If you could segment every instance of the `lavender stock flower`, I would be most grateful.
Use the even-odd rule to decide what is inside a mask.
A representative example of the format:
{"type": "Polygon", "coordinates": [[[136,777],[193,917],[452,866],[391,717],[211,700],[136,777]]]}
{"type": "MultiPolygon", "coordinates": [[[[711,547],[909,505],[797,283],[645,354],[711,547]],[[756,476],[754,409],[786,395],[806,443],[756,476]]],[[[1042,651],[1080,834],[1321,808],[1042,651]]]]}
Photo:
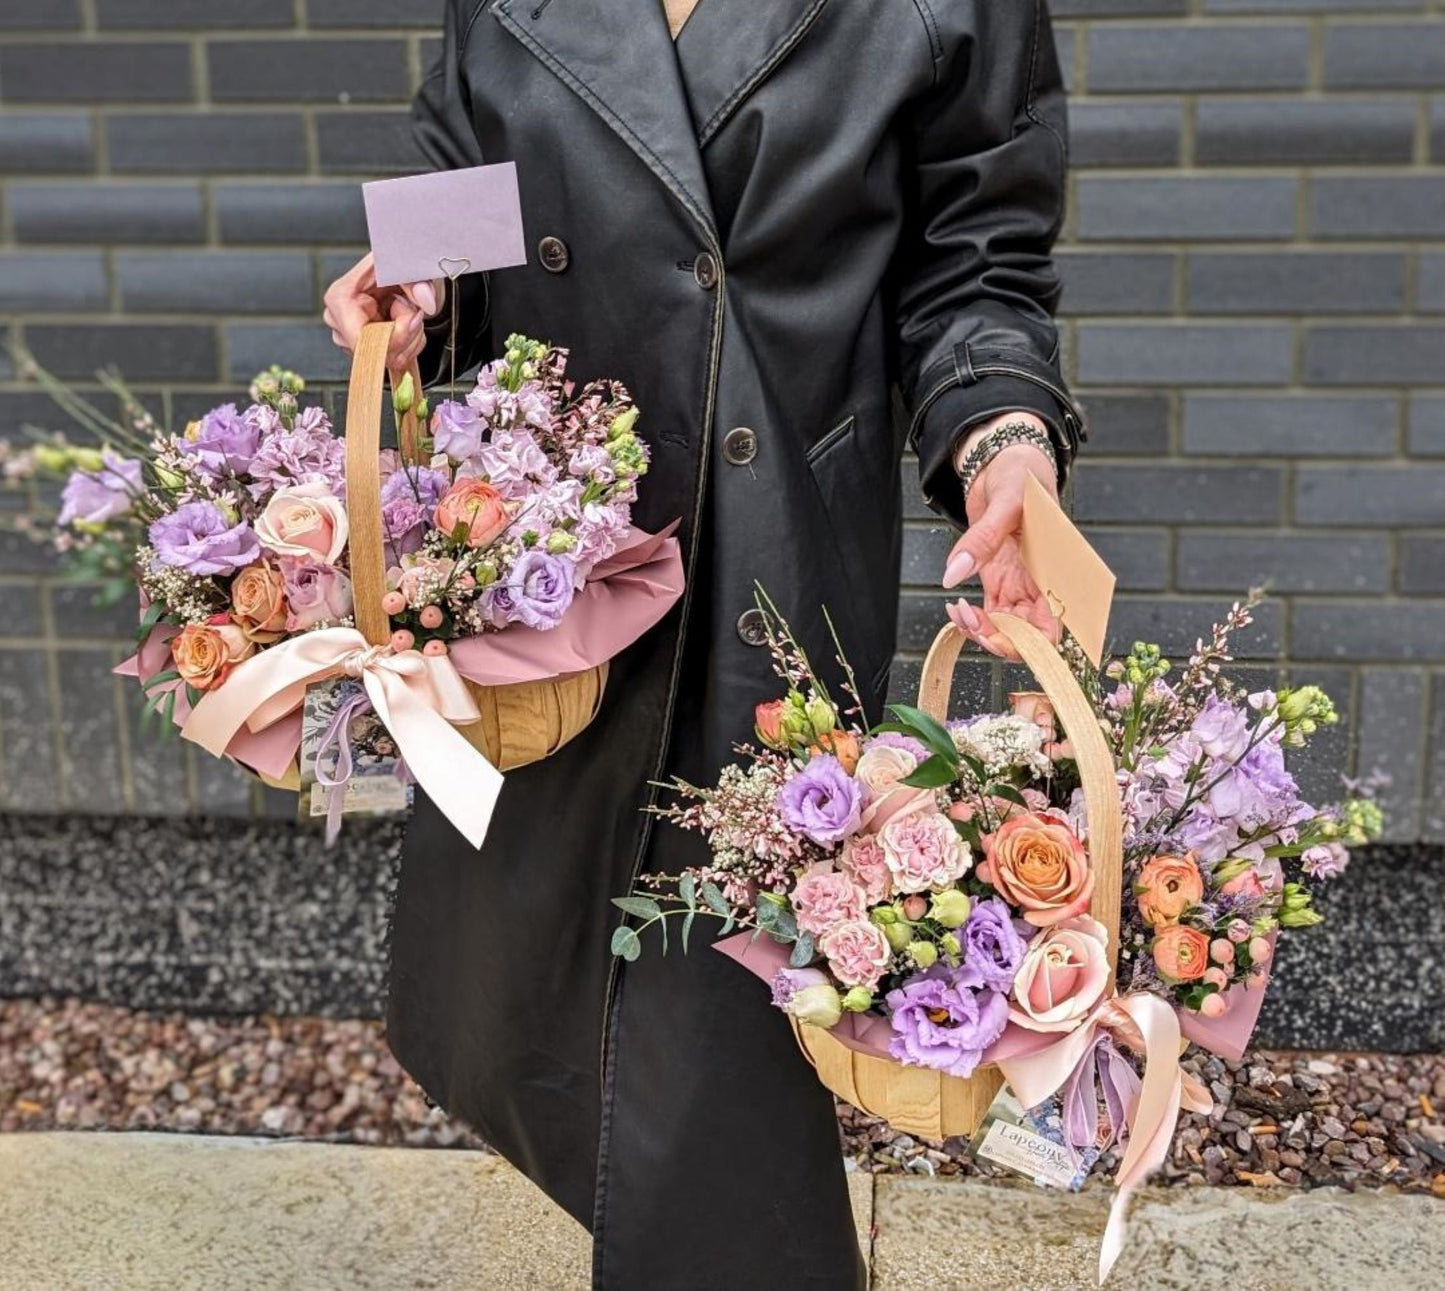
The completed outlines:
{"type": "Polygon", "coordinates": [[[861,810],[861,791],[857,782],[846,772],[837,758],[829,754],[820,754],[810,759],[806,766],[789,780],[779,792],[777,806],[783,822],[792,830],[823,846],[833,846],[858,828],[861,810]]]}
{"type": "Polygon", "coordinates": [[[292,429],[286,430],[271,409],[260,407],[247,410],[246,417],[255,419],[262,429],[261,440],[251,464],[252,490],[258,497],[294,483],[321,482],[337,497],[345,496],[345,447],[343,441],[331,435],[329,422],[320,409],[307,409],[297,419],[292,429]]]}
{"type": "Polygon", "coordinates": [[[184,504],[174,512],[153,522],[149,529],[149,540],[159,564],[181,569],[191,574],[206,576],[233,572],[259,559],[261,552],[259,540],[253,530],[243,522],[234,522],[210,501],[199,500],[184,504]]]}
{"type": "Polygon", "coordinates": [[[202,473],[212,478],[243,474],[249,470],[262,438],[262,424],[257,418],[240,414],[233,403],[219,406],[206,413],[195,425],[193,437],[190,433],[178,441],[178,446],[183,453],[195,459],[202,473]]]}
{"type": "Polygon", "coordinates": [[[463,462],[475,456],[483,445],[484,426],[478,411],[469,404],[448,400],[438,404],[434,414],[432,428],[436,451],[457,462],[463,462]]]}

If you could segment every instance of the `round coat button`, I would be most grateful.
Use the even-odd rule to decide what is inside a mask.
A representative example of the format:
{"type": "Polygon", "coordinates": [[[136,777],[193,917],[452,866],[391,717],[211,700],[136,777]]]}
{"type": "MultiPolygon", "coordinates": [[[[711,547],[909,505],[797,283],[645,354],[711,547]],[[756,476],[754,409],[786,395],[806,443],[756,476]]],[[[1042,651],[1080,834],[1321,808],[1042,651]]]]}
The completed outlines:
{"type": "Polygon", "coordinates": [[[757,608],[751,608],[742,613],[737,621],[736,629],[741,640],[746,644],[752,646],[764,646],[767,641],[766,621],[763,612],[757,608]]]}
{"type": "Polygon", "coordinates": [[[728,431],[723,440],[723,456],[728,463],[737,466],[748,465],[756,455],[758,445],[756,433],[748,427],[737,427],[728,431]]]}
{"type": "Polygon", "coordinates": [[[714,257],[708,252],[701,252],[694,261],[694,273],[695,279],[699,286],[705,290],[710,290],[716,286],[719,276],[717,263],[714,257]]]}
{"type": "Polygon", "coordinates": [[[553,273],[559,273],[565,270],[569,264],[570,254],[565,242],[554,236],[543,237],[538,246],[539,257],[544,268],[553,273]]]}

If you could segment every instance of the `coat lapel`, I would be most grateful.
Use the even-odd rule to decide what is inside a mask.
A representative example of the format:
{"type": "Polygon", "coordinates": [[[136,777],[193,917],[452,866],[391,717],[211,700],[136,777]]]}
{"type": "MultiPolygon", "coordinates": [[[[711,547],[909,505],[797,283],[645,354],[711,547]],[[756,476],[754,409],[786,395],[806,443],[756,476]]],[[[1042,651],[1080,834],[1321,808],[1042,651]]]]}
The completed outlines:
{"type": "Polygon", "coordinates": [[[700,146],[705,146],[725,123],[805,37],[828,0],[701,0],[676,39],[676,50],[700,146]]]}
{"type": "MultiPolygon", "coordinates": [[[[497,20],[607,122],[694,216],[715,243],[717,236],[709,193],[691,113],[661,0],[498,0],[493,10],[497,20]]],[[[702,0],[692,22],[712,0],[702,0]]]]}

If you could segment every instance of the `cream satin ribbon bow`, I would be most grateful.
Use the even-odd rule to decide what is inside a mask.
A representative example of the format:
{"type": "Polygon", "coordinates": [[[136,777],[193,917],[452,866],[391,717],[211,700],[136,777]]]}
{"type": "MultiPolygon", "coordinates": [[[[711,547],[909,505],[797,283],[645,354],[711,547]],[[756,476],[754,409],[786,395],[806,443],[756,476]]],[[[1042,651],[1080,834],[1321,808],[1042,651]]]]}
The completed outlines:
{"type": "Polygon", "coordinates": [[[373,646],[354,628],[328,628],[304,633],[268,648],[237,666],[222,686],[203,695],[181,730],[183,735],[219,757],[243,726],[255,733],[297,709],[309,684],[337,676],[360,678],[377,715],[392,736],[411,773],[441,811],[474,847],[482,846],[503,781],[502,774],[453,727],[480,721],[480,710],[447,656],[428,656],[417,651],[395,652],[388,646],[373,646]]]}
{"type": "Polygon", "coordinates": [[[1128,1143],[1116,1176],[1117,1191],[1101,1246],[1098,1281],[1102,1284],[1124,1247],[1128,1201],[1134,1189],[1165,1163],[1181,1107],[1208,1113],[1213,1103],[1205,1088],[1179,1067],[1182,1038],[1177,1014],[1170,1004],[1153,994],[1141,993],[1104,999],[1078,1028],[1064,1036],[1059,1042],[1033,1054],[999,1060],[999,1068],[1022,1106],[1033,1107],[1054,1095],[1065,1084],[1102,1030],[1145,1057],[1140,1097],[1128,1118],[1128,1143]]]}

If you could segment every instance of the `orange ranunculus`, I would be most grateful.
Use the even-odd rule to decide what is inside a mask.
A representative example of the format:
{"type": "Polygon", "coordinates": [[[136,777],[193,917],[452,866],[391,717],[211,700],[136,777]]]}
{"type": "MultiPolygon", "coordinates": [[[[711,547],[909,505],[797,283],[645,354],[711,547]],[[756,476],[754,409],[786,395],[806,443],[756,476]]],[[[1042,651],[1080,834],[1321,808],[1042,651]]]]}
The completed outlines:
{"type": "Polygon", "coordinates": [[[206,623],[187,625],[171,642],[171,653],[178,673],[186,684],[199,691],[214,689],[224,681],[233,667],[255,651],[255,644],[233,623],[225,615],[218,615],[206,623]]]}
{"type": "Polygon", "coordinates": [[[465,529],[464,543],[471,548],[486,547],[497,539],[511,524],[514,512],[497,489],[485,480],[470,477],[458,479],[437,502],[434,518],[436,527],[449,537],[461,526],[465,529]]]}
{"type": "Polygon", "coordinates": [[[279,570],[265,561],[244,567],[231,583],[232,620],[248,638],[259,643],[272,643],[284,635],[288,612],[284,579],[279,570]]]}
{"type": "Polygon", "coordinates": [[[1182,856],[1164,854],[1151,858],[1142,868],[1135,886],[1140,912],[1148,926],[1157,927],[1176,923],[1187,910],[1202,901],[1204,886],[1203,879],[1192,855],[1182,856]]]}
{"type": "Polygon", "coordinates": [[[986,861],[976,870],[979,877],[996,888],[1003,897],[1022,911],[1022,917],[1033,926],[1048,927],[1085,912],[1095,883],[1087,851],[1069,826],[1056,816],[1031,814],[1012,817],[985,841],[986,861]]]}
{"type": "Polygon", "coordinates": [[[1209,937],[1198,929],[1179,924],[1171,924],[1159,930],[1150,949],[1160,975],[1171,984],[1187,983],[1202,978],[1209,965],[1209,937]]]}
{"type": "Polygon", "coordinates": [[[836,757],[846,773],[852,775],[856,769],[860,755],[859,741],[854,733],[839,729],[835,730],[821,737],[810,746],[810,752],[831,754],[836,757]]]}

